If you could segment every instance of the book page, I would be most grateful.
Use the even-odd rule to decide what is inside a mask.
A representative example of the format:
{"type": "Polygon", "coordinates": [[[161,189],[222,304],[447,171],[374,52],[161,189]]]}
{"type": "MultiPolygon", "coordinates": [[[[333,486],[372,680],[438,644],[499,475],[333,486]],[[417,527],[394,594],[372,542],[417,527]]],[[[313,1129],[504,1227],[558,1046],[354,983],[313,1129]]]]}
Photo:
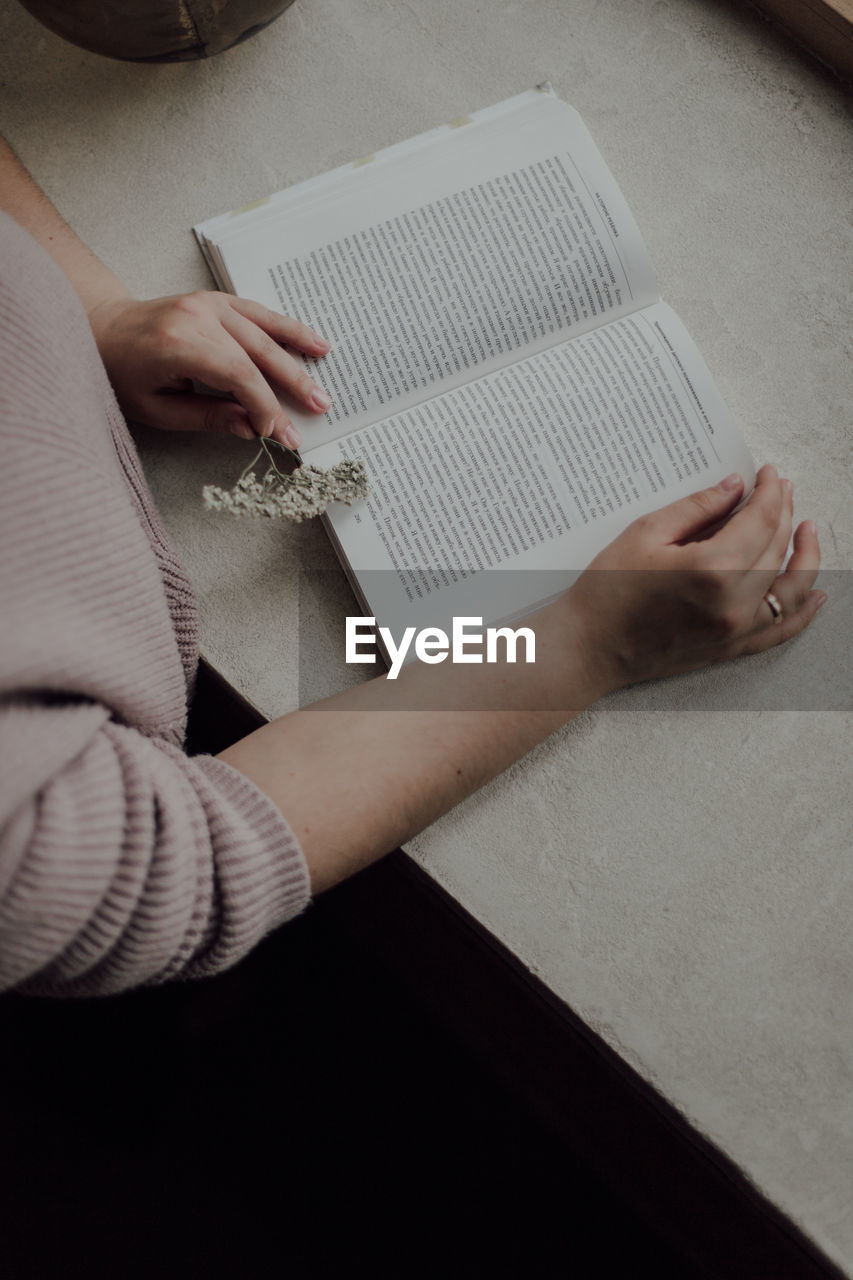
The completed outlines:
{"type": "Polygon", "coordinates": [[[366,167],[325,186],[316,199],[306,192],[289,208],[285,202],[248,220],[243,228],[221,233],[220,251],[235,291],[303,320],[329,338],[333,349],[322,361],[306,362],[333,399],[333,408],[323,419],[297,414],[308,447],[320,444],[580,333],[648,304],[657,296],[653,272],[632,216],[578,116],[565,104],[544,94],[532,94],[519,109],[457,129],[453,134],[378,167],[372,179],[366,167]]]}
{"type": "Polygon", "coordinates": [[[351,509],[336,505],[329,509],[330,527],[377,616],[435,617],[435,594],[445,594],[448,615],[460,601],[466,614],[490,570],[527,569],[527,574],[500,575],[503,590],[509,577],[516,579],[491,616],[505,617],[535,605],[542,597],[538,575],[546,570],[579,571],[634,518],[739,471],[749,488],[754,479],[754,464],[692,340],[669,306],[659,303],[517,363],[308,454],[305,460],[326,466],[341,457],[364,458],[371,484],[370,497],[351,509]]]}
{"type": "Polygon", "coordinates": [[[257,230],[263,222],[280,218],[281,213],[333,201],[343,194],[344,198],[353,198],[359,184],[372,185],[377,179],[377,172],[389,164],[395,165],[404,160],[408,165],[420,163],[418,153],[438,142],[455,147],[459,144],[459,130],[476,124],[479,137],[487,129],[503,128],[502,118],[508,115],[517,116],[539,110],[541,95],[557,99],[549,83],[545,83],[496,104],[473,112],[469,116],[436,126],[421,134],[391,144],[369,155],[320,174],[299,181],[235,210],[210,218],[193,228],[200,243],[214,248],[228,239],[232,232],[242,236],[246,229],[257,230]]]}

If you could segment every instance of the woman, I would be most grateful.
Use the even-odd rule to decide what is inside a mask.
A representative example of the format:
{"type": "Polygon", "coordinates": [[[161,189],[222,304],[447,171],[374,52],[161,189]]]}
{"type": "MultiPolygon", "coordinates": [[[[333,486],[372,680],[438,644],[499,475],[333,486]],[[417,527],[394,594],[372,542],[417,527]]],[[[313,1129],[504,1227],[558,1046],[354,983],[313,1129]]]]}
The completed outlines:
{"type": "Polygon", "coordinates": [[[759,651],[800,634],[826,597],[812,588],[820,560],[814,524],[798,525],[792,556],[783,570],[792,527],[792,486],[765,465],[747,504],[723,525],[743,494],[737,475],[635,522],[600,555],[569,592],[528,621],[537,636],[535,668],[407,669],[393,685],[381,678],[327,701],[323,715],[297,711],[249,735],[218,756],[186,757],[182,747],[197,658],[192,591],[154,510],[118,405],[132,418],[166,429],[228,431],[298,443],[267,378],[321,414],[329,400],[279,342],[320,357],[329,344],[304,326],[251,303],[214,293],[138,302],[76,238],[4,145],[0,160],[0,424],[3,434],[0,516],[3,549],[0,734],[4,763],[0,804],[0,986],[54,994],[102,994],[144,983],[209,974],[231,965],[268,931],[299,912],[310,898],[402,843],[602,695],[624,685],[759,651]],[[438,677],[444,707],[459,693],[458,711],[427,710],[438,677]],[[231,401],[191,393],[192,378],[232,395],[231,401]]]}

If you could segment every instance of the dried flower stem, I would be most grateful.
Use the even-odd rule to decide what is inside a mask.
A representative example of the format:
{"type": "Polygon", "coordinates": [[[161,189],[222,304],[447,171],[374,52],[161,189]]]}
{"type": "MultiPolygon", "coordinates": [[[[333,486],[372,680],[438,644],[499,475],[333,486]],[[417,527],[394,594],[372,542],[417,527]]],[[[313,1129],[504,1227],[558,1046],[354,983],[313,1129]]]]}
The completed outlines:
{"type": "Polygon", "coordinates": [[[322,513],[331,501],[342,501],[349,505],[367,495],[368,485],[363,462],[345,460],[326,470],[301,463],[298,454],[276,440],[259,436],[261,448],[243,471],[232,490],[227,491],[212,485],[204,486],[203,493],[204,504],[210,510],[224,510],[233,514],[284,518],[298,522],[322,513]],[[299,468],[289,475],[280,471],[270,447],[272,443],[296,459],[299,468]],[[259,482],[253,469],[264,455],[268,461],[267,470],[259,482]]]}

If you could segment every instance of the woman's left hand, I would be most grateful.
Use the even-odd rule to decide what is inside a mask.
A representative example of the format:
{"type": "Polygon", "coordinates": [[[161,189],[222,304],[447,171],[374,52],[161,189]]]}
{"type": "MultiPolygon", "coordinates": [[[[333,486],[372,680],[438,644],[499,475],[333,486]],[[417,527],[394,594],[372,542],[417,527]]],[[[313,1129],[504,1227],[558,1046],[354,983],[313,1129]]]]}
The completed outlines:
{"type": "Polygon", "coordinates": [[[767,464],[759,470],[752,495],[740,510],[732,514],[744,490],[739,475],[636,519],[598,555],[562,599],[573,607],[575,645],[586,655],[588,682],[597,695],[633,683],[668,676],[771,648],[800,634],[811,622],[827,596],[813,587],[820,567],[820,550],[814,522],[801,522],[793,533],[793,553],[786,556],[793,527],[793,486],[767,464]]]}
{"type": "Polygon", "coordinates": [[[290,393],[307,410],[321,414],[330,407],[330,398],[311,378],[300,361],[283,349],[282,343],[315,358],[327,354],[329,342],[302,323],[269,310],[260,304],[222,293],[202,291],[141,302],[131,297],[114,298],[90,308],[89,317],[102,358],[123,410],[131,419],[163,429],[233,433],[241,437],[270,436],[295,449],[300,438],[272,388],[271,383],[290,393]],[[233,398],[229,399],[193,392],[194,380],[233,398]]]}

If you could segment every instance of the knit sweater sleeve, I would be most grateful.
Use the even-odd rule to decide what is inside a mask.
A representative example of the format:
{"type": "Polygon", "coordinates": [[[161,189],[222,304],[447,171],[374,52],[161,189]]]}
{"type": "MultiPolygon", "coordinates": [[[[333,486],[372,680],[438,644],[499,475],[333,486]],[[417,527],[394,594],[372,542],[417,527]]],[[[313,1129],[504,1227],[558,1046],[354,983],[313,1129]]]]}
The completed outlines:
{"type": "MultiPolygon", "coordinates": [[[[28,698],[4,701],[0,739],[3,751],[18,746],[18,775],[29,775],[28,795],[5,817],[0,840],[0,988],[17,985],[37,994],[94,995],[114,993],[139,984],[211,975],[235,963],[270,930],[303,909],[309,896],[308,876],[299,846],[278,810],[241,773],[213,757],[187,758],[179,748],[112,721],[102,706],[72,702],[54,705],[28,698]],[[46,778],[36,783],[32,763],[39,755],[46,778]],[[61,742],[67,759],[57,764],[61,742]]],[[[4,799],[13,798],[16,779],[6,778],[4,799]]]]}
{"type": "Polygon", "coordinates": [[[81,306],[61,272],[21,229],[0,214],[0,807],[0,990],[14,986],[42,994],[103,995],[137,985],[213,973],[238,961],[266,932],[301,911],[309,900],[309,875],[299,844],[278,808],[240,772],[215,757],[187,757],[181,748],[195,657],[194,607],[190,589],[155,514],[81,306]]]}

